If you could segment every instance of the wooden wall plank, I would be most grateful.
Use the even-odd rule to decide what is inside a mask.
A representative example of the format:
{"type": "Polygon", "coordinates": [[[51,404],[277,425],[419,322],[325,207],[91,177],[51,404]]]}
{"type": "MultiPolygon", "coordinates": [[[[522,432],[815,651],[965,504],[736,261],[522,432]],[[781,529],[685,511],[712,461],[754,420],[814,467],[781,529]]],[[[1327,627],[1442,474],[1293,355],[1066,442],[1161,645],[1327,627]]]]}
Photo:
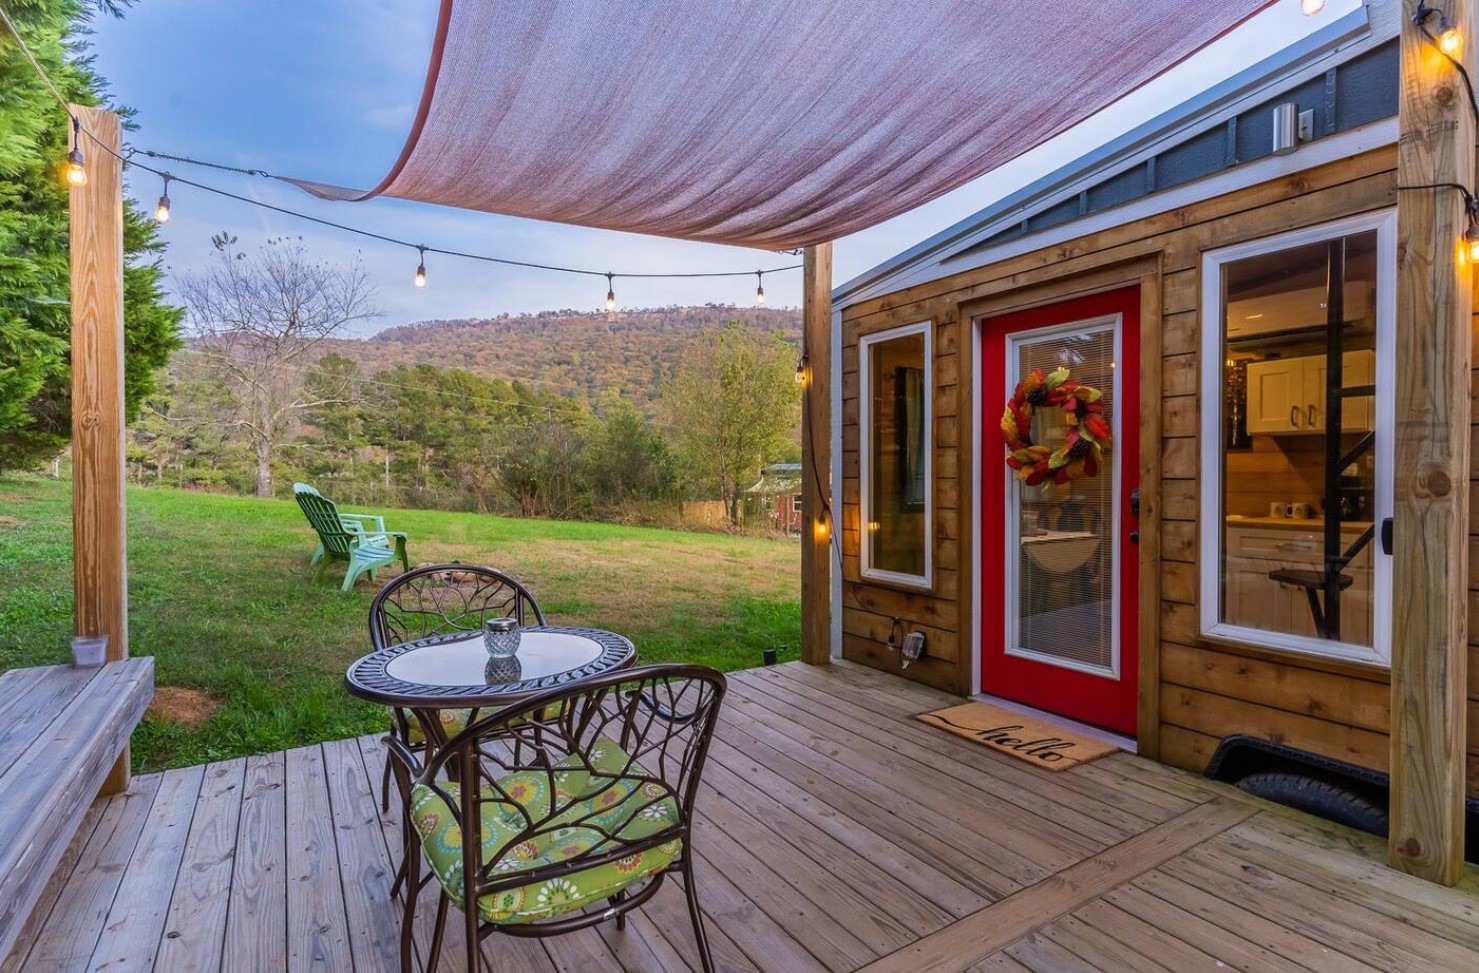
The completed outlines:
{"type": "MultiPolygon", "coordinates": [[[[1460,246],[1469,224],[1463,198],[1453,191],[1407,192],[1398,204],[1398,245],[1396,389],[1396,483],[1393,608],[1390,864],[1442,884],[1453,885],[1461,875],[1464,855],[1466,620],[1469,448],[1468,386],[1472,354],[1472,269],[1462,260],[1460,246]]],[[[1411,22],[1420,0],[1404,0],[1401,32],[1398,185],[1475,184],[1475,121],[1460,76],[1411,22]]],[[[1444,10],[1469,44],[1474,40],[1473,0],[1451,0],[1444,10]]]]}

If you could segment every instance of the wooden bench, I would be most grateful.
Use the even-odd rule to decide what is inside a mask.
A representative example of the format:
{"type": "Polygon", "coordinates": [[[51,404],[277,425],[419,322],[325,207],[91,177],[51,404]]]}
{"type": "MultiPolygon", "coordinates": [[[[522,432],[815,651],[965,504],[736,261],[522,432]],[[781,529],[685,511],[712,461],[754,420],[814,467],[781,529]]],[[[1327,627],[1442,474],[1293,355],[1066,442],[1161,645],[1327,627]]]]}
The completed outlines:
{"type": "Polygon", "coordinates": [[[6,957],[109,772],[130,738],[153,694],[153,658],[143,657],[112,662],[98,668],[80,669],[68,666],[17,669],[0,674],[0,958],[6,957]]]}

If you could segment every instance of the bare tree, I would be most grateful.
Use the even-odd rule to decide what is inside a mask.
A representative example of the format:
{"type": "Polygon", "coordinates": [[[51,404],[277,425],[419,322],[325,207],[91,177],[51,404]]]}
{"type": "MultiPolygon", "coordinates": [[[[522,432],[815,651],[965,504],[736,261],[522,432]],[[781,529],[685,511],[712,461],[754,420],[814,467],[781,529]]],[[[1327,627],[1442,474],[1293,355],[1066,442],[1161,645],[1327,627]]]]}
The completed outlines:
{"type": "Polygon", "coordinates": [[[344,267],[313,261],[299,240],[274,239],[253,253],[236,251],[236,238],[223,233],[211,238],[217,252],[215,264],[204,272],[183,278],[180,287],[197,353],[221,384],[231,413],[224,421],[238,430],[247,441],[255,457],[257,496],[272,496],[271,462],[277,449],[286,444],[295,431],[300,412],[338,402],[338,394],[321,386],[307,392],[302,375],[319,345],[355,322],[376,316],[373,287],[359,259],[344,267]]]}

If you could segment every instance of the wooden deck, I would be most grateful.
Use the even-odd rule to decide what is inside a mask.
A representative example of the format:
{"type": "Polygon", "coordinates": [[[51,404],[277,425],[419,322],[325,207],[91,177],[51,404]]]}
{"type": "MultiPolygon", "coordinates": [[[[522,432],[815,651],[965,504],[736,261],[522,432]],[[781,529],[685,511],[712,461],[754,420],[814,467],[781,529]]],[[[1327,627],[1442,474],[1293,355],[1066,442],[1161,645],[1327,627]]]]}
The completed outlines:
{"type": "MultiPolygon", "coordinates": [[[[1053,973],[1191,973],[1203,970],[1426,973],[1479,969],[1479,875],[1471,872],[1460,890],[1444,890],[1384,869],[1384,843],[1242,797],[1232,790],[1121,753],[1064,773],[1049,774],[908,719],[950,697],[852,665],[821,669],[794,664],[736,674],[708,771],[695,840],[701,893],[720,969],[733,973],[911,973],[966,970],[1053,973]]],[[[389,895],[397,825],[377,811],[382,749],[373,737],[138,777],[128,794],[98,802],[1,973],[395,971],[400,912],[389,895]]],[[[492,937],[483,946],[497,973],[692,973],[696,960],[680,889],[672,882],[620,932],[611,927],[538,942],[492,937]]],[[[455,939],[441,969],[459,970],[461,945],[455,939]]]]}

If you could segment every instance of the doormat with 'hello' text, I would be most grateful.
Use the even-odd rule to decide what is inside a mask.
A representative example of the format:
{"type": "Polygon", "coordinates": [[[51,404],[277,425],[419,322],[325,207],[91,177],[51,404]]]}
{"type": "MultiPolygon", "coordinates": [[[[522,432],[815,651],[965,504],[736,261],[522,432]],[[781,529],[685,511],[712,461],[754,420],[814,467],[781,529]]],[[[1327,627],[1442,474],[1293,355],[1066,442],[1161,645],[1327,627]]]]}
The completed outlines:
{"type": "Polygon", "coordinates": [[[1023,760],[1049,771],[1062,771],[1116,752],[1119,748],[1114,745],[1050,723],[981,702],[972,702],[918,715],[917,719],[988,748],[1023,760]]]}

